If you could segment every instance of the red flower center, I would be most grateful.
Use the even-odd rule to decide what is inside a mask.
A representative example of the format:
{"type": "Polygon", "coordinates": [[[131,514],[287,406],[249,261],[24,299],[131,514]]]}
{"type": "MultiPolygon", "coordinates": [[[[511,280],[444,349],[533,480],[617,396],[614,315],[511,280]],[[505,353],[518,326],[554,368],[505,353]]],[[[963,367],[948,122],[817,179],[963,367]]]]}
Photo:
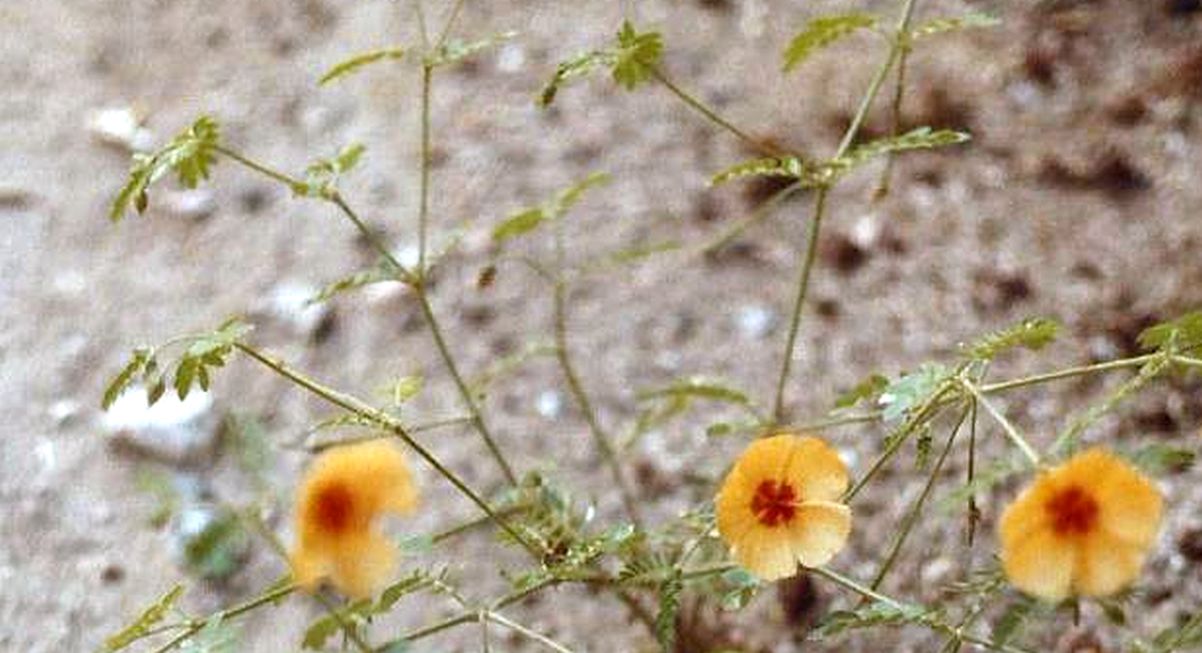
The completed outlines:
{"type": "Polygon", "coordinates": [[[783,482],[778,483],[771,480],[765,480],[757,488],[751,504],[752,511],[763,526],[774,527],[791,522],[796,513],[797,494],[790,484],[783,482]]]}
{"type": "Polygon", "coordinates": [[[1051,497],[1045,506],[1051,520],[1053,530],[1060,535],[1079,535],[1089,532],[1095,525],[1097,521],[1099,510],[1098,504],[1092,496],[1075,484],[1061,490],[1051,497]]]}
{"type": "Polygon", "coordinates": [[[324,530],[330,532],[343,532],[350,526],[354,513],[354,501],[350,490],[344,485],[340,483],[332,483],[321,489],[315,499],[314,506],[314,512],[315,522],[324,530]]]}

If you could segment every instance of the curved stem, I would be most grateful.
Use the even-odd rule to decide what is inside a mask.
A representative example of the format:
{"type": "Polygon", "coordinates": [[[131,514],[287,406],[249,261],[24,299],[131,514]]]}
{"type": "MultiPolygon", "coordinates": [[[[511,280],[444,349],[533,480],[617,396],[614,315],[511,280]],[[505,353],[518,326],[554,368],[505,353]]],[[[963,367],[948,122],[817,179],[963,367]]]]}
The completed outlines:
{"type": "Polygon", "coordinates": [[[378,425],[403,441],[491,519],[495,523],[534,557],[541,558],[542,552],[518,532],[456,474],[440,462],[436,456],[413,438],[403,424],[389,415],[351,396],[323,385],[292,368],[283,362],[272,358],[250,346],[240,342],[235,344],[236,348],[270,369],[330,403],[340,407],[378,425]]]}
{"type": "Polygon", "coordinates": [[[653,67],[651,70],[653,77],[675,96],[700,113],[709,121],[733,134],[753,149],[761,153],[771,156],[779,155],[781,152],[746,133],[719,115],[703,102],[687,92],[677,85],[658,67],[653,67]]]}
{"type": "Polygon", "coordinates": [[[421,142],[419,218],[418,222],[419,242],[419,251],[418,274],[423,280],[426,275],[427,237],[429,213],[429,200],[431,157],[431,121],[430,117],[431,89],[433,66],[427,62],[422,66],[421,109],[421,142]]]}
{"type": "Polygon", "coordinates": [[[794,350],[813,266],[816,257],[819,234],[829,192],[829,187],[822,187],[818,191],[813,215],[810,222],[808,242],[800,268],[784,355],[776,386],[773,413],[773,420],[778,423],[782,421],[784,416],[784,393],[791,369],[794,350]]]}
{"type": "Polygon", "coordinates": [[[289,582],[288,584],[272,589],[259,596],[237,605],[215,613],[204,620],[197,620],[186,626],[185,630],[158,648],[152,653],[165,653],[175,648],[202,629],[211,620],[218,619],[224,622],[232,619],[270,603],[276,602],[297,590],[298,586],[289,582]]]}

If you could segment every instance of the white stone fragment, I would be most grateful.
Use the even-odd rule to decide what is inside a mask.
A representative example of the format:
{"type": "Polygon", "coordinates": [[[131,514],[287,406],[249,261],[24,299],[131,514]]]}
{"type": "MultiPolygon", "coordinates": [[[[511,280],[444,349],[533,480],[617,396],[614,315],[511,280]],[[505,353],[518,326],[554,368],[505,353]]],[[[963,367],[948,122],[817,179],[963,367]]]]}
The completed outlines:
{"type": "Polygon", "coordinates": [[[552,419],[556,418],[562,413],[563,403],[561,394],[557,391],[553,390],[545,390],[539,394],[536,400],[536,411],[543,417],[547,419],[552,419]]]}
{"type": "Polygon", "coordinates": [[[741,334],[747,339],[761,339],[768,335],[776,325],[777,317],[775,312],[768,308],[761,305],[748,305],[740,308],[736,315],[736,323],[741,334]]]}
{"type": "Polygon", "coordinates": [[[212,397],[207,393],[195,388],[183,401],[172,391],[168,391],[152,406],[147,405],[147,389],[136,385],[123,393],[102,417],[102,428],[116,444],[129,448],[138,453],[172,464],[184,464],[205,459],[213,450],[217,438],[216,419],[212,412],[212,397]]]}
{"type": "Polygon", "coordinates": [[[294,280],[285,280],[272,287],[260,304],[261,310],[274,320],[287,326],[299,335],[307,336],[313,334],[327,318],[330,310],[325,303],[308,303],[319,293],[320,289],[305,282],[294,280]]]}
{"type": "Polygon", "coordinates": [[[213,214],[217,208],[217,204],[212,192],[202,188],[168,192],[163,198],[161,205],[167,213],[176,217],[197,220],[203,219],[213,214]]]}
{"type": "Polygon", "coordinates": [[[94,138],[103,144],[123,149],[132,152],[150,151],[154,144],[154,134],[143,126],[143,119],[133,108],[123,107],[111,107],[92,111],[87,118],[87,128],[94,138]]]}

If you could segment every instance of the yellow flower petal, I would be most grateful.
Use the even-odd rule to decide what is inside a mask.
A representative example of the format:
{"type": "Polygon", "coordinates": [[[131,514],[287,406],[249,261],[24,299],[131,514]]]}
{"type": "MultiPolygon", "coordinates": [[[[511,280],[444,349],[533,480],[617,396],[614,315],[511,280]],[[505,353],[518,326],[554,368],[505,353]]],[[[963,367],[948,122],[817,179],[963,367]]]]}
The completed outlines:
{"type": "Polygon", "coordinates": [[[297,545],[290,558],[294,577],[303,588],[313,591],[322,579],[330,579],[339,590],[353,597],[367,596],[394,574],[397,565],[395,548],[373,531],[373,523],[382,512],[407,512],[416,505],[417,493],[402,455],[392,443],[384,439],[330,449],[317,458],[310,467],[299,489],[296,510],[297,545]]]}
{"type": "Polygon", "coordinates": [[[719,534],[728,544],[735,559],[752,573],[766,580],[784,578],[796,573],[799,561],[813,567],[827,562],[845,545],[850,529],[850,512],[846,506],[833,501],[841,496],[848,484],[846,468],[833,449],[817,438],[785,434],[758,440],[749,445],[728,474],[714,500],[719,534]]]}
{"type": "Polygon", "coordinates": [[[796,573],[798,562],[788,542],[765,533],[758,533],[754,530],[732,549],[732,553],[741,566],[760,578],[769,581],[790,577],[796,573]]]}
{"type": "Polygon", "coordinates": [[[1139,574],[1143,561],[1143,553],[1139,547],[1101,533],[1082,544],[1077,557],[1073,583],[1076,593],[1084,596],[1099,597],[1111,595],[1129,585],[1139,574]]]}
{"type": "Polygon", "coordinates": [[[1077,455],[1061,465],[1044,472],[1005,510],[999,523],[1003,566],[1012,583],[1024,591],[1048,600],[1061,600],[1069,595],[1104,596],[1117,592],[1135,580],[1158,531],[1163,511],[1162,500],[1154,485],[1126,462],[1103,449],[1095,448],[1077,455]]]}
{"type": "Polygon", "coordinates": [[[849,483],[847,470],[837,452],[825,442],[813,437],[779,436],[792,438],[793,442],[788,454],[789,465],[785,475],[786,480],[798,488],[802,501],[835,501],[841,498],[849,483]]]}
{"type": "Polygon", "coordinates": [[[1041,530],[1002,550],[1002,563],[1005,574],[1016,587],[1034,596],[1051,601],[1061,601],[1069,596],[1072,585],[1075,557],[1075,550],[1071,543],[1055,536],[1051,531],[1041,530]]]}
{"type": "Polygon", "coordinates": [[[791,526],[792,550],[797,559],[806,567],[815,567],[823,565],[830,561],[845,545],[851,529],[851,511],[846,505],[830,502],[806,502],[800,506],[796,520],[791,526]]]}

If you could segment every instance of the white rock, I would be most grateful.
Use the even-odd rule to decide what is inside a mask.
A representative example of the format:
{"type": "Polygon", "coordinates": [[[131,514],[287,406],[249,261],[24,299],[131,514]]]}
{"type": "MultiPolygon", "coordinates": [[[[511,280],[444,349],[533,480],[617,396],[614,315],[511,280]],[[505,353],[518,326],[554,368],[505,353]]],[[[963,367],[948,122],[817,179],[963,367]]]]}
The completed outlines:
{"type": "Polygon", "coordinates": [[[562,413],[563,403],[562,398],[559,392],[555,390],[547,390],[540,393],[536,400],[536,411],[543,417],[549,419],[557,418],[562,413]]]}
{"type": "Polygon", "coordinates": [[[405,269],[413,270],[417,267],[420,257],[420,251],[417,245],[410,244],[395,247],[392,251],[393,256],[405,269]]]}
{"type": "Polygon", "coordinates": [[[866,250],[872,249],[877,244],[881,229],[880,222],[875,215],[870,214],[862,217],[856,222],[850,234],[850,240],[859,247],[866,250]]]}
{"type": "Polygon", "coordinates": [[[378,305],[390,303],[405,295],[408,290],[408,286],[404,283],[399,281],[383,281],[367,285],[363,290],[363,294],[367,303],[371,305],[378,305]]]}
{"type": "Polygon", "coordinates": [[[171,192],[164,196],[161,205],[167,213],[180,218],[199,220],[210,216],[216,210],[217,205],[212,192],[206,189],[198,188],[171,192]]]}
{"type": "Polygon", "coordinates": [[[94,138],[104,144],[133,152],[149,151],[154,145],[154,134],[143,126],[143,118],[133,109],[126,107],[117,107],[96,110],[90,113],[87,119],[87,128],[94,138]]]}
{"type": "Polygon", "coordinates": [[[152,406],[147,406],[147,390],[137,385],[123,393],[102,417],[102,427],[116,445],[129,448],[138,453],[172,464],[183,464],[202,460],[213,451],[217,437],[216,418],[212,412],[212,398],[208,393],[195,389],[182,402],[173,391],[168,391],[152,406]]]}
{"type": "Polygon", "coordinates": [[[63,399],[55,402],[49,407],[48,412],[50,418],[54,421],[55,425],[61,427],[73,420],[79,413],[81,408],[79,402],[71,399],[63,399]]]}
{"type": "Polygon", "coordinates": [[[770,309],[760,305],[750,305],[739,308],[736,318],[738,329],[743,336],[750,339],[761,339],[768,335],[776,325],[777,318],[775,312],[770,309]]]}
{"type": "Polygon", "coordinates": [[[274,320],[286,325],[299,335],[311,335],[326,320],[330,310],[326,304],[320,303],[311,304],[308,302],[318,294],[319,288],[307,283],[293,280],[286,280],[275,285],[261,302],[261,310],[274,320]]]}
{"type": "Polygon", "coordinates": [[[497,58],[497,67],[501,72],[510,73],[514,73],[520,71],[523,67],[526,61],[526,57],[524,49],[520,44],[514,43],[509,43],[502,48],[497,58]]]}

